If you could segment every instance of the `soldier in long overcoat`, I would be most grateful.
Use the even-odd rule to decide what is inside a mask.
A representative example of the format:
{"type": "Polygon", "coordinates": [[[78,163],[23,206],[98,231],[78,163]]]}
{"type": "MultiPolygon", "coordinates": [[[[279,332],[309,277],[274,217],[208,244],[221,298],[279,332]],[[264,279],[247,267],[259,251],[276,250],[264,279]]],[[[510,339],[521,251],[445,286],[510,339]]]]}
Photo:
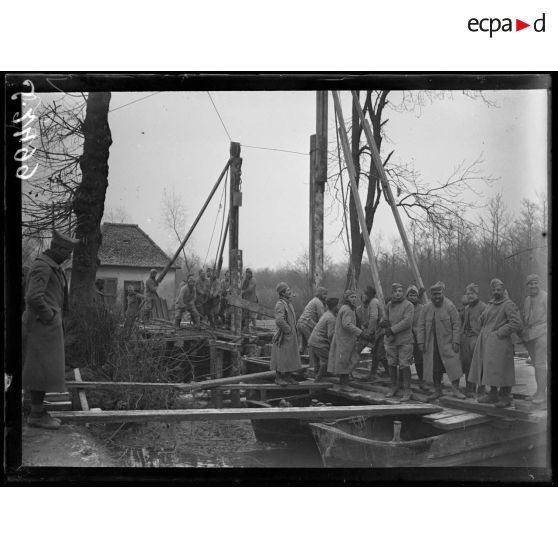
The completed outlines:
{"type": "Polygon", "coordinates": [[[423,381],[424,377],[423,368],[423,354],[419,347],[417,339],[419,318],[424,305],[419,300],[419,291],[417,287],[411,284],[407,289],[406,294],[407,299],[413,304],[414,309],[412,327],[411,329],[413,338],[413,358],[420,387],[424,387],[423,381]]]}
{"type": "Polygon", "coordinates": [[[499,407],[508,407],[512,402],[511,390],[515,382],[515,368],[514,363],[512,334],[521,331],[521,319],[519,311],[515,303],[508,298],[502,281],[495,278],[490,283],[492,294],[492,298],[488,303],[480,318],[481,330],[474,350],[469,379],[475,383],[491,387],[490,392],[477,400],[483,403],[495,403],[499,407]]]}
{"type": "Polygon", "coordinates": [[[363,303],[356,310],[357,321],[365,334],[369,336],[371,340],[368,345],[371,351],[371,365],[369,374],[363,380],[371,380],[375,379],[379,362],[382,360],[385,368],[387,371],[387,363],[385,360],[385,351],[384,347],[383,330],[378,326],[383,317],[384,312],[381,304],[376,295],[376,289],[370,285],[364,288],[363,303]]]}
{"type": "Polygon", "coordinates": [[[22,316],[23,336],[23,388],[30,392],[31,404],[31,412],[27,420],[28,425],[49,429],[58,429],[61,421],[50,416],[44,409],[44,397],[46,392],[65,392],[65,362],[63,316],[68,307],[68,291],[66,277],[60,265],[70,258],[72,250],[80,242],[54,230],[50,248],[36,258],[29,272],[25,296],[26,308],[22,316]]]}
{"type": "MultiPolygon", "coordinates": [[[[344,293],[341,307],[337,315],[334,334],[331,345],[330,350],[327,369],[329,374],[335,375],[339,376],[340,384],[344,385],[348,384],[350,375],[360,361],[360,346],[358,341],[361,336],[364,340],[363,331],[356,324],[356,316],[355,312],[357,303],[357,294],[353,291],[349,290],[344,293]]],[[[371,338],[366,337],[366,342],[371,338]]]]}
{"type": "Polygon", "coordinates": [[[533,403],[542,403],[546,401],[547,378],[547,312],[548,306],[547,293],[539,287],[539,275],[533,274],[528,276],[526,282],[529,293],[524,302],[524,328],[522,332],[522,338],[530,356],[531,362],[535,369],[535,376],[537,387],[536,392],[533,396],[533,403]]]}
{"type": "MultiPolygon", "coordinates": [[[[466,388],[465,395],[468,397],[473,397],[477,387],[475,383],[471,382],[469,376],[470,369],[475,346],[481,329],[480,317],[486,306],[486,304],[479,299],[479,288],[475,283],[471,283],[466,288],[467,303],[463,308],[461,332],[461,341],[460,352],[462,368],[466,379],[466,388]]],[[[479,390],[483,391],[485,387],[479,386],[479,390]]]]}
{"type": "Polygon", "coordinates": [[[276,303],[275,308],[275,321],[277,329],[272,341],[271,364],[270,362],[271,369],[276,371],[276,383],[280,385],[295,384],[297,383],[291,375],[292,372],[300,371],[302,367],[299,354],[296,327],[296,315],[293,306],[290,301],[292,295],[292,291],[286,282],[280,282],[276,288],[279,298],[276,303]]]}
{"type": "Polygon", "coordinates": [[[159,298],[157,291],[158,286],[157,277],[157,269],[151,269],[148,279],[146,280],[145,289],[144,303],[141,310],[142,316],[142,320],[145,322],[149,321],[152,317],[153,312],[153,308],[155,304],[155,300],[159,298]]]}
{"type": "Polygon", "coordinates": [[[443,374],[446,373],[451,382],[453,396],[462,399],[466,398],[459,390],[459,381],[462,374],[462,369],[460,359],[460,342],[461,322],[456,307],[449,299],[444,296],[446,286],[440,281],[430,288],[431,301],[426,304],[420,313],[417,334],[417,339],[420,348],[423,352],[424,380],[434,383],[435,391],[433,397],[438,397],[442,395],[442,384],[443,374]]]}
{"type": "Polygon", "coordinates": [[[308,341],[308,345],[310,356],[314,369],[317,381],[327,374],[327,367],[330,349],[335,330],[336,318],[338,310],[338,298],[328,297],[326,300],[327,311],[322,315],[313,330],[308,341]]]}

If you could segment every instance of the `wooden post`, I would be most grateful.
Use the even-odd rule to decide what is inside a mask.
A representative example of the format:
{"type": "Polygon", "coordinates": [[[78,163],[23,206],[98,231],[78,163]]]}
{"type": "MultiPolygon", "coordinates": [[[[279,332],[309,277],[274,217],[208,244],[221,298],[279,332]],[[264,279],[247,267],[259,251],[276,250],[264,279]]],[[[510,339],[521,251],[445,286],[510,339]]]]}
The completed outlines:
{"type": "MultiPolygon", "coordinates": [[[[242,194],[240,190],[242,158],[240,156],[240,144],[236,142],[231,142],[230,147],[230,155],[231,159],[230,172],[230,195],[229,244],[229,267],[231,295],[241,296],[241,285],[243,264],[242,259],[242,252],[239,248],[239,209],[242,204],[242,194]]],[[[233,307],[232,312],[231,329],[236,335],[240,335],[242,324],[242,309],[233,307]]]]}
{"type": "MultiPolygon", "coordinates": [[[[419,289],[424,287],[415,257],[396,205],[379,152],[377,148],[369,122],[366,119],[363,111],[356,91],[352,91],[353,102],[364,130],[365,135],[371,151],[371,155],[380,178],[380,182],[385,195],[393,214],[402,240],[410,263],[415,280],[419,289]]],[[[423,296],[423,301],[426,302],[426,292],[423,296]]]]}
{"type": "MultiPolygon", "coordinates": [[[[218,379],[223,377],[223,355],[222,351],[216,348],[214,340],[210,339],[209,344],[210,370],[212,379],[218,379]]],[[[213,402],[215,408],[221,408],[223,396],[221,391],[217,390],[212,390],[213,402]]]]}
{"type": "Polygon", "coordinates": [[[356,174],[348,142],[347,134],[340,102],[338,92],[332,90],[335,108],[338,116],[340,132],[340,137],[346,165],[349,174],[350,184],[353,194],[358,215],[360,227],[364,240],[373,280],[376,288],[378,299],[384,304],[384,298],[375,257],[366,225],[365,217],[356,182],[356,174]]]}
{"type": "Polygon", "coordinates": [[[328,119],[328,91],[317,91],[316,100],[316,134],[311,136],[310,149],[310,238],[309,249],[311,282],[314,288],[322,285],[323,281],[324,246],[324,199],[325,183],[327,179],[327,141],[328,119]]]}

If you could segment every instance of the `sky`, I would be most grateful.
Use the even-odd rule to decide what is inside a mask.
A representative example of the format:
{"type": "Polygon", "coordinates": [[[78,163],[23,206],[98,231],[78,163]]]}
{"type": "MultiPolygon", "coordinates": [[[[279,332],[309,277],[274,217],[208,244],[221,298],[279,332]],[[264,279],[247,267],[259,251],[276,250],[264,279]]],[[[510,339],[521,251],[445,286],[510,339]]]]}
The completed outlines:
{"type": "MultiPolygon", "coordinates": [[[[239,244],[243,252],[244,265],[258,268],[279,266],[293,261],[308,249],[309,136],[315,132],[315,91],[274,91],[238,92],[214,91],[211,96],[221,116],[222,124],[207,92],[113,93],[109,118],[113,141],[110,150],[106,210],[122,207],[132,223],[136,223],[166,251],[175,251],[179,242],[162,226],[161,205],[164,189],[173,190],[181,197],[187,209],[187,227],[193,221],[228,159],[230,140],[241,142],[243,204],[240,210],[239,244]],[[249,146],[289,150],[297,153],[254,148],[249,146]]],[[[547,188],[547,95],[545,91],[513,91],[485,92],[495,107],[456,91],[412,111],[385,110],[387,137],[382,146],[383,157],[393,149],[392,161],[412,162],[425,181],[433,184],[447,179],[459,163],[470,163],[481,157],[483,174],[498,178],[491,186],[482,185],[479,189],[484,198],[474,199],[480,203],[500,191],[510,211],[517,211],[522,197],[533,199],[547,188]]],[[[209,263],[215,257],[222,218],[222,192],[219,188],[196,229],[189,247],[209,263]]],[[[325,213],[325,255],[336,261],[347,261],[342,241],[335,239],[341,227],[338,212],[334,209],[325,213]]],[[[390,210],[385,206],[379,213],[372,232],[374,242],[389,242],[398,235],[390,210]]],[[[335,126],[331,96],[329,102],[329,131],[330,149],[335,149],[335,126]]],[[[341,92],[344,116],[350,117],[350,92],[341,92]]],[[[393,91],[389,97],[397,103],[402,93],[393,91]]],[[[466,216],[473,221],[478,217],[478,210],[466,216]]],[[[326,207],[331,208],[333,201],[326,195],[326,207]]]]}

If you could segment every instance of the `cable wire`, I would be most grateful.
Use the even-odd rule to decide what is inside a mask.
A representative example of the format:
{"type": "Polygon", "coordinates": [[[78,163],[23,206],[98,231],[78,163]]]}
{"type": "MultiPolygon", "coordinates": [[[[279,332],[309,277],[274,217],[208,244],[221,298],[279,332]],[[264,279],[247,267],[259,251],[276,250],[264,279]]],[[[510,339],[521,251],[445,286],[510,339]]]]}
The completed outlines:
{"type": "Polygon", "coordinates": [[[141,101],[164,92],[160,91],[157,91],[159,92],[156,92],[141,98],[119,106],[112,109],[108,111],[110,113],[130,105],[141,101]]]}
{"type": "Polygon", "coordinates": [[[233,142],[232,141],[231,137],[223,120],[217,108],[209,91],[206,91],[214,108],[223,127],[228,137],[229,141],[233,142]]]}
{"type": "Polygon", "coordinates": [[[274,148],[257,146],[248,145],[240,144],[245,148],[257,149],[264,150],[275,151],[289,153],[294,154],[298,154],[304,156],[309,156],[309,153],[306,153],[297,151],[278,148],[274,148]]]}

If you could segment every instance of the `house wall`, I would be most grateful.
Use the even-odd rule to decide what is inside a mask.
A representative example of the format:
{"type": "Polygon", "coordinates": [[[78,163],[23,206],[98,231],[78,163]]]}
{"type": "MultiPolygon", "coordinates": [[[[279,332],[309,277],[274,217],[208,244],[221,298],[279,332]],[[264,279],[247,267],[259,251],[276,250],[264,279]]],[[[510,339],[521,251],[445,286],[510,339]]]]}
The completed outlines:
{"type": "MultiPolygon", "coordinates": [[[[145,289],[145,282],[149,275],[150,268],[143,268],[119,266],[108,266],[102,265],[97,270],[96,279],[117,279],[117,303],[122,305],[125,296],[124,289],[124,281],[142,281],[145,289]]],[[[159,286],[158,293],[161,298],[165,298],[169,309],[173,309],[175,300],[176,278],[176,274],[175,269],[170,269],[159,286]]]]}

